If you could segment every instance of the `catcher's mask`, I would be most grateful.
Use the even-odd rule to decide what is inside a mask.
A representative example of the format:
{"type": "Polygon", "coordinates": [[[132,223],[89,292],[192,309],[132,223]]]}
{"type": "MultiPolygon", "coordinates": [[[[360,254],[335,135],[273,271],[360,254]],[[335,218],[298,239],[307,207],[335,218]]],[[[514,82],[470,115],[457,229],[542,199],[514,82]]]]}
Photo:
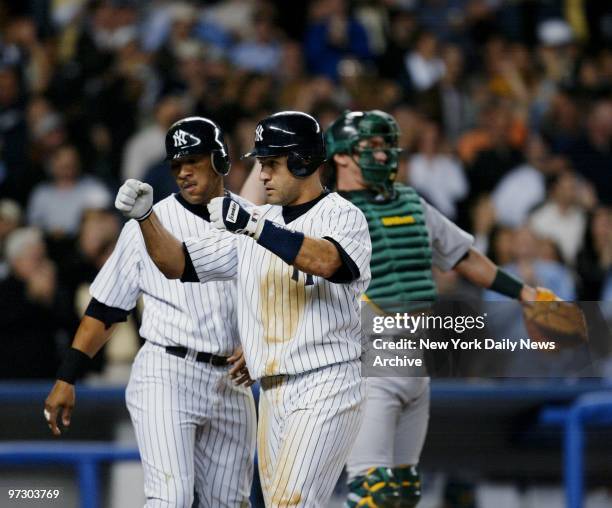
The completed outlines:
{"type": "Polygon", "coordinates": [[[346,111],[337,119],[331,125],[326,132],[327,157],[331,160],[335,154],[341,153],[358,156],[358,163],[366,184],[376,189],[389,187],[395,180],[398,169],[400,148],[398,148],[399,132],[399,126],[392,116],[380,110],[363,111],[346,111]],[[384,161],[376,157],[376,153],[382,151],[386,156],[384,161]]]}

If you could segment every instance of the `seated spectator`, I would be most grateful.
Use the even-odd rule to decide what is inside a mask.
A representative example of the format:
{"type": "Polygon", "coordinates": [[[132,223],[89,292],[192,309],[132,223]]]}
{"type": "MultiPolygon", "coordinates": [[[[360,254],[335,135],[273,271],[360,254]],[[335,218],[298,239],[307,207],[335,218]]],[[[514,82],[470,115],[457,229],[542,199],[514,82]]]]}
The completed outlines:
{"type": "Polygon", "coordinates": [[[312,6],[313,19],[307,29],[304,49],[307,63],[311,72],[316,75],[320,74],[336,80],[338,76],[338,65],[343,58],[353,57],[361,61],[368,60],[372,57],[368,44],[367,33],[362,24],[349,13],[349,6],[347,0],[320,0],[312,6]]]}
{"type": "MultiPolygon", "coordinates": [[[[548,260],[544,260],[539,257],[541,240],[529,228],[523,227],[513,232],[511,242],[509,243],[511,262],[501,266],[510,273],[517,276],[526,283],[534,287],[545,287],[552,290],[556,295],[565,300],[574,300],[576,296],[575,282],[569,269],[560,262],[548,260]]],[[[491,291],[486,291],[485,300],[492,301],[509,300],[508,298],[491,291]]]]}
{"type": "Polygon", "coordinates": [[[468,185],[461,164],[445,151],[444,142],[441,138],[439,126],[433,122],[428,122],[423,127],[418,145],[419,151],[409,159],[408,170],[409,168],[408,182],[425,198],[434,206],[449,218],[454,220],[457,214],[456,203],[467,195],[468,185]]]}
{"type": "Polygon", "coordinates": [[[239,68],[244,70],[264,73],[272,73],[277,72],[282,56],[282,47],[278,35],[267,13],[257,13],[252,22],[255,32],[253,37],[240,42],[231,50],[230,57],[233,64],[239,68]]]}
{"type": "Polygon", "coordinates": [[[607,100],[596,103],[590,112],[587,122],[586,135],[575,143],[568,149],[567,154],[571,160],[577,172],[593,184],[596,190],[600,202],[607,205],[612,204],[612,101],[607,100]]]}
{"type": "Polygon", "coordinates": [[[459,47],[454,45],[448,45],[443,48],[442,54],[445,70],[437,88],[439,106],[440,110],[439,114],[443,124],[445,137],[454,144],[459,138],[473,123],[475,114],[473,100],[467,90],[466,84],[467,80],[463,53],[459,47]]]}
{"type": "Polygon", "coordinates": [[[577,257],[576,267],[580,280],[580,300],[596,301],[605,299],[603,294],[612,270],[612,212],[610,208],[600,207],[593,212],[589,219],[585,234],[583,245],[577,257]]]}
{"type": "Polygon", "coordinates": [[[131,178],[142,180],[146,172],[150,166],[164,159],[165,155],[165,136],[168,129],[174,122],[186,115],[185,107],[180,99],[174,96],[170,96],[159,99],[155,108],[155,123],[135,133],[127,142],[123,157],[121,175],[122,181],[131,178]]]}
{"type": "Polygon", "coordinates": [[[501,224],[512,227],[518,227],[525,224],[529,213],[537,205],[544,201],[546,196],[545,181],[545,175],[548,171],[549,154],[547,148],[540,138],[532,136],[527,146],[527,161],[512,170],[502,178],[492,193],[492,198],[496,211],[497,219],[501,224]]]}
{"type": "Polygon", "coordinates": [[[488,113],[486,127],[483,133],[483,144],[481,150],[477,151],[472,164],[466,168],[472,194],[472,198],[492,191],[504,175],[524,161],[524,156],[519,149],[520,145],[515,145],[510,133],[516,128],[514,114],[510,103],[502,102],[492,108],[488,113]]]}
{"type": "Polygon", "coordinates": [[[66,297],[57,279],[55,265],[46,257],[45,248],[41,232],[33,227],[14,230],[7,238],[5,248],[6,258],[10,268],[9,276],[0,283],[0,334],[2,338],[3,353],[0,358],[0,378],[5,379],[30,378],[54,378],[58,365],[58,348],[65,347],[76,328],[76,319],[72,311],[72,302],[66,297]]]}
{"type": "Polygon", "coordinates": [[[586,211],[580,202],[578,189],[579,183],[573,172],[567,170],[557,175],[550,177],[548,181],[548,197],[545,203],[531,214],[529,221],[529,225],[535,233],[545,238],[550,238],[558,244],[565,262],[571,265],[575,263],[577,253],[582,246],[586,225],[586,211]]]}
{"type": "Polygon", "coordinates": [[[9,234],[20,226],[22,213],[21,209],[17,203],[9,199],[2,199],[0,202],[0,280],[8,276],[9,271],[9,267],[5,257],[5,241],[9,234]]]}
{"type": "Polygon", "coordinates": [[[52,156],[49,165],[52,181],[48,183],[39,184],[33,191],[28,205],[27,214],[29,224],[40,228],[46,233],[55,237],[74,236],[78,231],[83,211],[88,208],[105,208],[111,204],[111,196],[107,188],[93,177],[81,176],[79,154],[72,145],[64,145],[56,150],[52,156]]]}
{"type": "Polygon", "coordinates": [[[438,45],[437,40],[434,34],[429,32],[424,32],[419,35],[416,42],[414,50],[406,55],[404,63],[410,80],[411,85],[416,91],[421,92],[431,89],[443,76],[445,72],[445,66],[443,61],[438,54],[438,45]]]}
{"type": "Polygon", "coordinates": [[[492,149],[498,140],[511,149],[516,150],[521,148],[525,140],[526,131],[525,126],[521,119],[515,117],[510,103],[498,100],[494,100],[485,105],[478,115],[477,126],[473,129],[464,133],[457,142],[457,151],[462,161],[467,165],[473,164],[481,152],[492,149]]]}
{"type": "Polygon", "coordinates": [[[102,209],[87,209],[83,213],[76,242],[71,243],[71,255],[65,255],[56,261],[58,268],[58,273],[68,289],[73,293],[82,284],[90,284],[112,252],[119,235],[121,226],[118,216],[114,211],[102,209]]]}

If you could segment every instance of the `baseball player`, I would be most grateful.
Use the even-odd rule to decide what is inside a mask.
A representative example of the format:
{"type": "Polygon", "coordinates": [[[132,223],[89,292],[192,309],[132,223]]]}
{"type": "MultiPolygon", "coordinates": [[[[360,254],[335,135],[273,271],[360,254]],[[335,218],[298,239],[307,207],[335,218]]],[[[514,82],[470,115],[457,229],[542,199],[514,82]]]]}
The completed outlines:
{"type": "Polygon", "coordinates": [[[370,237],[363,213],[345,199],[322,188],[318,171],[325,158],[323,134],[317,121],[309,115],[298,112],[281,112],[265,118],[256,127],[254,149],[245,156],[256,156],[261,164],[260,179],[265,188],[267,205],[249,211],[231,196],[212,200],[208,207],[215,228],[182,243],[165,230],[151,207],[152,198],[148,189],[121,188],[117,200],[118,208],[130,216],[138,218],[152,259],[167,277],[208,283],[213,280],[235,280],[238,286],[237,307],[240,335],[249,372],[261,382],[258,440],[258,454],[263,493],[267,507],[326,507],[361,422],[363,391],[359,362],[360,352],[360,297],[370,281],[370,237]]]}
{"type": "MultiPolygon", "coordinates": [[[[339,193],[361,209],[367,218],[372,238],[372,280],[366,292],[367,301],[384,309],[384,302],[424,302],[436,300],[436,289],[432,275],[433,264],[444,271],[453,269],[473,283],[522,301],[550,298],[544,290],[536,290],[498,268],[493,262],[472,247],[474,237],[459,228],[426,202],[411,188],[394,182],[398,167],[398,146],[399,128],[394,118],[385,112],[374,110],[363,112],[346,112],[333,123],[326,132],[327,153],[339,193]]],[[[426,433],[429,414],[429,377],[369,377],[367,381],[367,397],[363,424],[348,459],[349,496],[345,506],[398,506],[410,508],[416,506],[420,497],[420,482],[417,468],[426,433]]]]}
{"type": "MultiPolygon", "coordinates": [[[[201,507],[248,507],[252,479],[256,418],[254,403],[250,389],[235,384],[228,373],[228,365],[233,363],[232,374],[240,384],[248,381],[248,375],[243,368],[237,329],[235,281],[213,281],[202,284],[167,280],[149,258],[137,220],[131,220],[124,227],[114,250],[90,288],[92,299],[58,374],[56,383],[46,401],[45,415],[53,434],[60,435],[57,418],[61,411],[63,426],[69,426],[75,399],[74,383],[92,358],[108,340],[117,322],[124,321],[141,294],[144,299],[144,312],[140,334],[147,340],[135,359],[126,393],[126,401],[136,432],[145,478],[146,507],[192,507],[195,489],[201,507]]],[[[214,229],[206,205],[212,198],[224,195],[223,176],[229,172],[230,162],[221,129],[209,119],[189,116],[170,127],[165,140],[167,158],[180,191],[160,201],[154,208],[159,222],[179,239],[204,236],[214,229]]],[[[239,198],[225,191],[225,195],[239,203],[239,198]]],[[[149,185],[139,183],[151,194],[149,185]]]]}

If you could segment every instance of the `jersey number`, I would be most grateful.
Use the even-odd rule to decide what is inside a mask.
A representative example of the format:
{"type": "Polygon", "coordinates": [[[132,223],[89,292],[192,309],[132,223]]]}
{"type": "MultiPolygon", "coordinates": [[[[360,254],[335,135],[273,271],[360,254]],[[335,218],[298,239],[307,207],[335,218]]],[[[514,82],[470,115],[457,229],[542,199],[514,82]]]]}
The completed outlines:
{"type": "MultiPolygon", "coordinates": [[[[305,274],[306,276],[305,286],[310,286],[314,285],[313,275],[309,274],[305,274]]],[[[300,272],[294,267],[292,276],[291,279],[297,282],[299,281],[300,272]]]]}

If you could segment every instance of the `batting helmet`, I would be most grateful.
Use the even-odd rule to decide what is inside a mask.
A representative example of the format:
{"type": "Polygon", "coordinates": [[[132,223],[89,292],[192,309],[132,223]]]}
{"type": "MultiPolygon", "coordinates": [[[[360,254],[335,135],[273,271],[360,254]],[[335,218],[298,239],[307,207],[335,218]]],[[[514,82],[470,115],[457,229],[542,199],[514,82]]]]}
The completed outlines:
{"type": "Polygon", "coordinates": [[[258,123],[255,132],[255,147],[242,157],[266,157],[282,155],[287,155],[287,167],[295,177],[305,177],[313,173],[319,166],[325,162],[325,145],[322,130],[316,119],[305,113],[294,111],[284,111],[270,116],[258,123]]]}
{"type": "Polygon", "coordinates": [[[369,184],[376,186],[384,186],[394,181],[398,170],[399,154],[402,150],[398,148],[399,132],[399,126],[393,117],[387,113],[379,110],[363,111],[346,111],[337,119],[331,125],[326,132],[327,157],[332,160],[333,155],[339,153],[359,155],[358,163],[365,181],[369,184]],[[385,145],[379,149],[366,146],[360,148],[359,141],[381,136],[385,145]],[[385,162],[377,161],[373,153],[379,150],[385,151],[387,158],[385,162]]]}
{"type": "Polygon", "coordinates": [[[170,161],[197,154],[210,154],[212,166],[215,172],[220,175],[228,175],[231,165],[228,150],[220,127],[210,119],[195,116],[182,119],[174,123],[167,132],[165,140],[166,154],[166,160],[170,161]]]}

